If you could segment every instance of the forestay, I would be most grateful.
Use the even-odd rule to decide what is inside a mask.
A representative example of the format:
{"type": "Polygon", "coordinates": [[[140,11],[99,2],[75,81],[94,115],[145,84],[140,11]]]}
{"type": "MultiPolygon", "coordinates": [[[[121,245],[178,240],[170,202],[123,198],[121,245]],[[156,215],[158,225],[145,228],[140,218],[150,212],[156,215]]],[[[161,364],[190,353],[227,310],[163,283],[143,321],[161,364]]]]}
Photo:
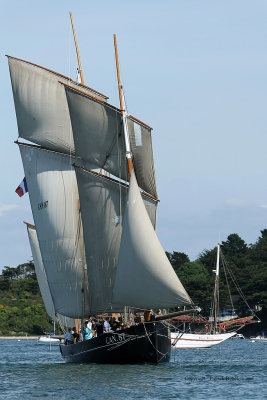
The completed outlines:
{"type": "Polygon", "coordinates": [[[86,264],[84,249],[82,223],[80,215],[80,206],[75,173],[72,166],[73,158],[62,154],[36,148],[32,146],[20,144],[20,150],[29,192],[30,200],[38,238],[41,254],[56,312],[69,317],[76,318],[87,317],[89,310],[88,301],[89,297],[88,292],[86,264]]]}
{"type": "Polygon", "coordinates": [[[43,263],[36,231],[35,227],[27,224],[27,230],[31,249],[37,278],[43,300],[46,310],[49,316],[56,322],[60,321],[60,323],[67,327],[74,327],[74,319],[66,317],[60,314],[56,313],[49,286],[48,283],[43,263]]]}
{"type": "Polygon", "coordinates": [[[134,173],[132,173],[128,195],[128,199],[123,222],[123,228],[115,282],[113,294],[113,301],[133,307],[144,308],[171,307],[181,306],[190,304],[191,300],[185,290],[174,271],[159,241],[148,216],[141,197],[134,173]]]}

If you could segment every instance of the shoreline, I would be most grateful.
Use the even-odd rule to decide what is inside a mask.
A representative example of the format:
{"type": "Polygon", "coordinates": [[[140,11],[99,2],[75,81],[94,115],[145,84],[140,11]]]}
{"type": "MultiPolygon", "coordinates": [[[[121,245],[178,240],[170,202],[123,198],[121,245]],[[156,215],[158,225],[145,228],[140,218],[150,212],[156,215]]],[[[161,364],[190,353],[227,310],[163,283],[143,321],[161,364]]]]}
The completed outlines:
{"type": "Polygon", "coordinates": [[[0,340],[37,340],[39,336],[0,336],[0,340]]]}

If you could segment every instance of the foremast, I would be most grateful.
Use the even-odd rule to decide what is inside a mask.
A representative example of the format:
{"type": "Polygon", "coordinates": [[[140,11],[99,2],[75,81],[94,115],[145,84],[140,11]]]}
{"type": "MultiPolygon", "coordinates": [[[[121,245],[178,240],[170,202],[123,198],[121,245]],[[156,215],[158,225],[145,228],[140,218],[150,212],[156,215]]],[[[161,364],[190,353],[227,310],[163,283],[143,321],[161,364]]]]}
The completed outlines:
{"type": "Polygon", "coordinates": [[[84,81],[82,68],[80,58],[79,52],[78,45],[76,37],[76,35],[73,21],[72,12],[69,12],[70,16],[71,22],[73,33],[75,45],[78,62],[79,68],[79,74],[81,81],[82,85],[84,85],[84,81]]]}
{"type": "MultiPolygon", "coordinates": [[[[80,76],[80,78],[82,85],[84,85],[84,81],[83,74],[80,57],[79,53],[78,44],[77,42],[75,30],[73,21],[72,12],[69,12],[70,16],[73,33],[73,34],[75,45],[77,57],[79,67],[78,70],[79,70],[78,79],[80,76]]],[[[79,321],[76,317],[74,321],[75,323],[76,332],[79,332],[79,321]]]]}

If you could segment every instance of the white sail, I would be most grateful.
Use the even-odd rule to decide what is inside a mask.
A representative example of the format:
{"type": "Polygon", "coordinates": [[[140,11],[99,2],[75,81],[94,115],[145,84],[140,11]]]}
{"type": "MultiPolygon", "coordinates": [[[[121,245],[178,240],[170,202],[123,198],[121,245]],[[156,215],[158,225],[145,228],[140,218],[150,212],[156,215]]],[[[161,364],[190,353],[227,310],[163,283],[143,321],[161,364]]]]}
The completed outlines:
{"type": "Polygon", "coordinates": [[[73,161],[72,157],[58,153],[40,149],[34,146],[19,144],[29,193],[30,200],[43,262],[47,277],[56,312],[63,315],[74,318],[80,318],[88,315],[89,307],[88,301],[89,297],[87,283],[86,263],[84,249],[82,224],[80,214],[80,207],[75,173],[72,166],[73,161]]]}
{"type": "MultiPolygon", "coordinates": [[[[97,314],[107,311],[110,307],[112,300],[112,293],[117,266],[118,256],[120,246],[123,217],[126,205],[128,186],[122,184],[113,180],[91,173],[79,167],[75,168],[77,179],[83,225],[89,289],[91,296],[90,302],[91,306],[91,314],[97,314]]],[[[156,201],[143,195],[143,201],[149,212],[152,224],[155,224],[156,208],[156,201]]],[[[113,304],[113,309],[117,306],[113,304]]]]}
{"type": "Polygon", "coordinates": [[[114,175],[126,181],[128,172],[127,172],[125,160],[125,150],[124,141],[122,133],[122,126],[121,115],[117,109],[109,105],[99,101],[91,97],[82,94],[66,86],[66,92],[74,139],[76,156],[77,155],[90,164],[104,169],[114,175]]]}
{"type": "MultiPolygon", "coordinates": [[[[60,82],[76,87],[80,87],[78,84],[63,76],[52,71],[28,62],[11,57],[8,57],[16,114],[18,126],[19,136],[34,143],[39,144],[52,150],[57,150],[69,154],[74,152],[73,138],[66,97],[64,87],[60,82]]],[[[83,86],[82,90],[106,101],[106,97],[83,86]]]]}
{"type": "Polygon", "coordinates": [[[143,203],[134,173],[132,173],[131,177],[126,210],[124,215],[122,235],[116,276],[113,294],[113,301],[119,303],[134,307],[142,308],[173,307],[187,305],[192,302],[174,271],[159,241],[151,223],[143,203]]]}
{"type": "Polygon", "coordinates": [[[143,189],[148,193],[157,198],[156,180],[155,173],[153,156],[151,128],[139,123],[130,117],[128,117],[127,120],[128,131],[130,140],[132,155],[133,153],[133,161],[136,178],[139,187],[143,189]]]}
{"type": "MultiPolygon", "coordinates": [[[[76,155],[94,165],[104,169],[120,179],[128,180],[128,170],[125,158],[125,145],[122,120],[120,110],[108,104],[81,93],[67,86],[66,92],[69,110],[73,131],[76,155]]],[[[133,159],[138,185],[145,191],[155,197],[157,196],[152,146],[151,133],[151,129],[146,126],[132,117],[127,117],[127,123],[133,159]]]]}
{"type": "Polygon", "coordinates": [[[81,214],[83,223],[85,247],[89,288],[91,296],[90,301],[91,305],[90,314],[98,314],[107,311],[110,307],[112,299],[112,292],[117,263],[121,234],[121,227],[122,213],[125,207],[126,199],[125,188],[120,197],[120,186],[106,179],[101,178],[85,171],[79,168],[75,168],[77,179],[81,208],[81,214]]]}
{"type": "Polygon", "coordinates": [[[66,317],[60,314],[56,314],[55,309],[50,290],[47,279],[46,274],[43,263],[36,231],[35,227],[31,225],[27,224],[27,230],[31,249],[37,278],[39,286],[45,307],[48,314],[52,319],[56,322],[60,321],[61,324],[67,327],[74,327],[74,319],[66,317]]]}
{"type": "Polygon", "coordinates": [[[157,208],[158,202],[155,200],[147,196],[143,193],[142,194],[142,198],[148,215],[150,219],[152,225],[155,230],[156,228],[156,220],[157,208]]]}

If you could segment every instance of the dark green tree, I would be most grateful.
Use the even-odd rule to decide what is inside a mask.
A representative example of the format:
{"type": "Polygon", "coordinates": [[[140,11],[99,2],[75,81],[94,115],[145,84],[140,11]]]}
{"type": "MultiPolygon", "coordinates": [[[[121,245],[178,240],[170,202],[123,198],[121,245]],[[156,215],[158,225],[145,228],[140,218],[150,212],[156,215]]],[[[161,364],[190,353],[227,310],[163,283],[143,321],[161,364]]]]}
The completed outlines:
{"type": "Polygon", "coordinates": [[[198,260],[192,262],[187,262],[180,266],[178,270],[178,276],[189,295],[193,301],[196,305],[201,307],[204,312],[208,311],[210,307],[210,302],[212,294],[212,289],[211,280],[207,268],[198,260]]]}
{"type": "Polygon", "coordinates": [[[189,258],[185,253],[179,252],[174,251],[173,253],[166,252],[166,254],[176,273],[183,264],[187,262],[191,262],[189,258]]]}

